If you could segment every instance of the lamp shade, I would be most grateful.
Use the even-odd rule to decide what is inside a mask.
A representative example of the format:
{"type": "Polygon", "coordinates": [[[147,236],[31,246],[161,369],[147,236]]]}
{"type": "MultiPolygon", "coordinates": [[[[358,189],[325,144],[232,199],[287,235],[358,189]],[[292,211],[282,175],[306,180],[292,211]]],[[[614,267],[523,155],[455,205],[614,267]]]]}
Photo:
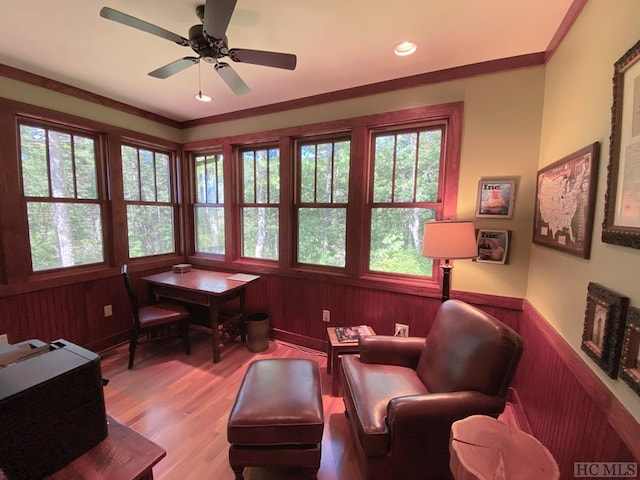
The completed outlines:
{"type": "Polygon", "coordinates": [[[477,256],[477,248],[474,224],[470,221],[434,221],[425,223],[422,250],[422,255],[425,257],[439,259],[456,259],[473,258],[477,256]]]}

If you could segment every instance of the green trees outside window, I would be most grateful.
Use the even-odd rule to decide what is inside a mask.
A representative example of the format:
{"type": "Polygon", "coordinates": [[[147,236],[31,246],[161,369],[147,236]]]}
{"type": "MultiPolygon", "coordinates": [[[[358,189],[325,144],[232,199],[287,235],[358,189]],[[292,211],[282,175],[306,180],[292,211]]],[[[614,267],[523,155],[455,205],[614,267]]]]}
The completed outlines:
{"type": "Polygon", "coordinates": [[[134,258],[171,253],[175,252],[175,239],[174,216],[175,206],[173,202],[170,157],[169,153],[128,145],[121,145],[124,199],[126,204],[129,257],[134,258]]]}
{"type": "Polygon", "coordinates": [[[30,124],[20,122],[20,156],[23,190],[27,213],[32,270],[35,272],[104,262],[104,244],[102,220],[102,206],[98,187],[96,137],[68,129],[30,124]]]}
{"type": "Polygon", "coordinates": [[[194,209],[195,247],[196,253],[218,254],[223,255],[225,251],[224,193],[224,181],[223,158],[222,152],[203,155],[195,155],[193,159],[195,166],[195,202],[194,209]]]}
{"type": "Polygon", "coordinates": [[[346,262],[346,236],[347,218],[346,213],[349,191],[349,178],[351,151],[351,143],[349,139],[324,140],[309,142],[300,142],[297,147],[299,178],[297,209],[298,240],[297,249],[297,263],[337,267],[344,267],[346,262]]]}
{"type": "Polygon", "coordinates": [[[241,163],[242,181],[241,221],[242,229],[242,256],[251,258],[277,260],[279,256],[279,212],[280,190],[280,149],[271,147],[246,150],[242,150],[240,155],[241,163]]]}

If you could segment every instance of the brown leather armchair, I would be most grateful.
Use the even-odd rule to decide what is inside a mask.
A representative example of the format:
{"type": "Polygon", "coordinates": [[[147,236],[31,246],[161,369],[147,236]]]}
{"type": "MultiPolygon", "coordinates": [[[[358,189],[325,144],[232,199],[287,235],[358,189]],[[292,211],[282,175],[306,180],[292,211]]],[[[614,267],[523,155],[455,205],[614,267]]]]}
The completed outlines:
{"type": "Polygon", "coordinates": [[[363,468],[363,478],[370,480],[409,480],[451,478],[449,467],[449,447],[450,429],[453,422],[471,415],[480,414],[496,417],[504,410],[507,390],[523,350],[522,340],[517,333],[490,315],[464,302],[450,299],[442,304],[427,338],[409,337],[369,336],[360,338],[360,355],[347,355],[342,358],[342,370],[345,408],[352,428],[363,468]]]}

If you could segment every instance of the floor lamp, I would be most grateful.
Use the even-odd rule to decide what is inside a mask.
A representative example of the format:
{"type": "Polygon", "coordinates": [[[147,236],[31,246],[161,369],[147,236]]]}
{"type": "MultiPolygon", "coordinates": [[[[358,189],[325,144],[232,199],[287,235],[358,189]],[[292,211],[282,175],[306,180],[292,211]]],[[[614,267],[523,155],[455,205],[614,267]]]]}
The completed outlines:
{"type": "Polygon", "coordinates": [[[451,270],[453,267],[448,261],[452,259],[465,259],[477,257],[477,246],[474,225],[472,221],[435,221],[425,223],[422,248],[422,256],[434,259],[445,259],[441,266],[443,276],[442,297],[442,302],[449,300],[450,280],[451,270]]]}

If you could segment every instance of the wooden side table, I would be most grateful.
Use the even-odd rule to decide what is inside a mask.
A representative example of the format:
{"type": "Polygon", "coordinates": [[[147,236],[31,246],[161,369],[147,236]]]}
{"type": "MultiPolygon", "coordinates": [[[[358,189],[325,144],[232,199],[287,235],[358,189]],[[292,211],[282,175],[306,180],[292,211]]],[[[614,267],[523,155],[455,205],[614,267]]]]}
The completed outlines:
{"type": "MultiPolygon", "coordinates": [[[[166,456],[166,451],[155,443],[108,416],[108,436],[101,442],[90,450],[50,476],[46,476],[45,480],[153,480],[153,466],[166,456]]],[[[0,469],[0,480],[8,479],[0,469]]]]}
{"type": "MultiPolygon", "coordinates": [[[[327,363],[327,373],[331,375],[332,396],[340,396],[341,392],[340,371],[340,356],[346,354],[355,354],[359,353],[359,344],[358,340],[344,342],[340,342],[337,337],[335,331],[335,327],[327,327],[328,340],[327,363]]],[[[372,335],[376,335],[372,327],[366,326],[372,335]]]]}
{"type": "Polygon", "coordinates": [[[451,430],[450,451],[450,468],[455,480],[473,480],[517,478],[521,480],[559,480],[559,467],[550,453],[535,437],[488,416],[474,415],[453,423],[451,430]]]}

